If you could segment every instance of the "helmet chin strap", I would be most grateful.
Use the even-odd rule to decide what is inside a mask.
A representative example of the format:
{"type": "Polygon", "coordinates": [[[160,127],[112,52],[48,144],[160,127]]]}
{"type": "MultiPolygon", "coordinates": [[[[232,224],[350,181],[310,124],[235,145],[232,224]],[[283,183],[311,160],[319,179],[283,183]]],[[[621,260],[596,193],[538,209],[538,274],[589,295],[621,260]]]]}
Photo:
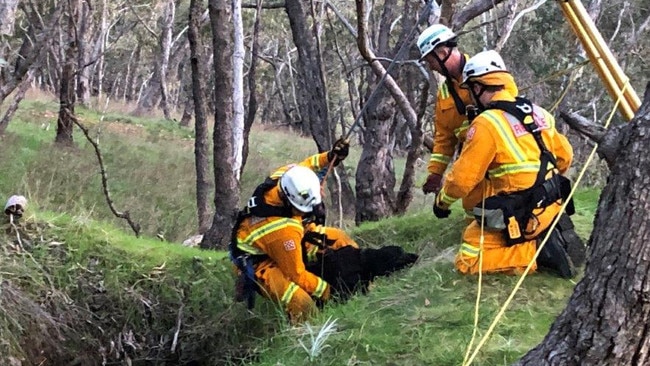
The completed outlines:
{"type": "Polygon", "coordinates": [[[471,83],[470,86],[470,90],[472,94],[477,107],[479,111],[480,112],[486,110],[485,105],[481,102],[480,98],[484,93],[486,91],[486,87],[483,85],[479,83],[471,83]],[[477,93],[476,94],[474,86],[477,85],[481,88],[480,89],[479,93],[477,93]]]}
{"type": "Polygon", "coordinates": [[[451,78],[451,77],[450,73],[445,64],[447,60],[452,56],[453,51],[449,52],[444,59],[439,58],[435,51],[432,51],[434,59],[437,61],[441,69],[441,74],[447,78],[451,78]]]}

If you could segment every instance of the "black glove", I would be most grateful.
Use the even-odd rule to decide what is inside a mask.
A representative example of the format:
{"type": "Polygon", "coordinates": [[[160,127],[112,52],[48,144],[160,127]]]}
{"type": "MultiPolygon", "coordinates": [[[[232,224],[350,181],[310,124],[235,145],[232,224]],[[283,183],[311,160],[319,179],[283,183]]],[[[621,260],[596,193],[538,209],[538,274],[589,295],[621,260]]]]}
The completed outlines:
{"type": "Polygon", "coordinates": [[[331,162],[335,157],[336,159],[335,165],[346,158],[349,153],[349,141],[342,137],[336,141],[333,145],[332,149],[328,153],[328,158],[331,162]]]}
{"type": "Polygon", "coordinates": [[[312,213],[313,221],[316,225],[324,225],[326,220],[326,210],[325,205],[322,201],[320,204],[314,206],[313,209],[312,213]]]}
{"type": "Polygon", "coordinates": [[[425,183],[422,188],[424,194],[432,193],[436,194],[440,191],[442,184],[442,177],[440,174],[432,173],[427,177],[427,179],[425,183]]]}
{"type": "Polygon", "coordinates": [[[325,234],[310,230],[304,233],[302,241],[305,242],[318,246],[320,248],[324,248],[326,245],[326,236],[325,234]]]}
{"type": "Polygon", "coordinates": [[[433,211],[434,215],[438,218],[447,218],[451,214],[451,210],[449,209],[444,209],[434,203],[433,207],[433,211]]]}

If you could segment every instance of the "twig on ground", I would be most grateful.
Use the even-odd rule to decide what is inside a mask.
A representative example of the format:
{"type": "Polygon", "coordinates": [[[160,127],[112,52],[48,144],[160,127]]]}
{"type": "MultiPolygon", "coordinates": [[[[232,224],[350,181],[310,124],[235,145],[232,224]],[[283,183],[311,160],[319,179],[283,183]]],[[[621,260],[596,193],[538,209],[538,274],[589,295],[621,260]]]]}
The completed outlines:
{"type": "Polygon", "coordinates": [[[182,304],[178,312],[176,330],[174,334],[171,350],[172,353],[175,352],[175,347],[176,349],[179,334],[181,326],[182,320],[182,314],[184,306],[184,304],[182,304]]]}

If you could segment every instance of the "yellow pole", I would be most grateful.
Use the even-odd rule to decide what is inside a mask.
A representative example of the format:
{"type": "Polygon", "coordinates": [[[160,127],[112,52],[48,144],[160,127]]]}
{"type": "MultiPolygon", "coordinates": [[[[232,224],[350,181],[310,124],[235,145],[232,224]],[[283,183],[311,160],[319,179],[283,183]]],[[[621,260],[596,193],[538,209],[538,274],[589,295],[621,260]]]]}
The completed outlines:
{"type": "MultiPolygon", "coordinates": [[[[609,94],[614,100],[618,100],[619,93],[621,95],[621,90],[601,54],[594,44],[588,33],[570,5],[568,1],[560,0],[561,9],[569,22],[574,32],[581,42],[583,47],[587,53],[594,67],[608,90],[609,94]]],[[[632,119],[634,115],[634,111],[625,98],[619,98],[621,99],[618,107],[623,116],[628,120],[632,119]]]]}
{"type": "MultiPolygon", "coordinates": [[[[570,0],[569,3],[580,22],[588,33],[596,48],[604,59],[619,88],[623,89],[626,83],[630,82],[619,65],[611,51],[589,15],[583,5],[581,1],[570,0]]],[[[633,111],[636,112],[641,104],[640,100],[633,88],[629,84],[624,91],[625,98],[633,111]]]]}

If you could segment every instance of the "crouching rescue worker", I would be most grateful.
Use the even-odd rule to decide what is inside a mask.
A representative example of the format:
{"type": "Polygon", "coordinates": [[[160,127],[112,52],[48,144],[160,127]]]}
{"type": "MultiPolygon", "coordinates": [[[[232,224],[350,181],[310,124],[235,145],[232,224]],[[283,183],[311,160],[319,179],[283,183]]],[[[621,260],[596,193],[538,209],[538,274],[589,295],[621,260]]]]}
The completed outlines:
{"type": "MultiPolygon", "coordinates": [[[[475,116],[476,110],[472,100],[470,91],[460,87],[463,68],[469,58],[468,54],[464,54],[457,48],[457,36],[451,29],[441,24],[434,24],[423,31],[418,37],[417,45],[421,55],[420,60],[425,62],[429,68],[445,77],[445,81],[440,84],[437,92],[435,114],[433,125],[433,148],[427,168],[429,174],[422,188],[424,194],[437,194],[442,186],[442,177],[457,151],[461,150],[470,122],[475,116]]],[[[462,204],[469,218],[473,218],[472,209],[481,200],[483,192],[478,186],[477,189],[462,198],[462,204]]],[[[510,92],[516,96],[518,92],[514,83],[510,92]]]]}
{"type": "MultiPolygon", "coordinates": [[[[567,139],[556,130],[554,118],[545,110],[525,99],[517,97],[507,90],[516,90],[516,84],[497,51],[484,51],[469,59],[463,70],[463,87],[469,90],[476,105],[481,113],[471,122],[462,151],[448,173],[434,205],[434,214],[440,218],[449,216],[449,206],[457,200],[465,197],[482,184],[485,177],[489,178],[492,194],[474,208],[476,219],[465,229],[460,250],[455,261],[455,266],[461,273],[474,274],[479,271],[479,256],[482,256],[482,272],[521,273],[532,260],[540,242],[570,192],[570,182],[563,175],[569,168],[573,155],[572,149],[567,139]],[[482,224],[484,228],[483,250],[479,249],[482,224]]],[[[538,265],[549,269],[566,278],[575,276],[575,268],[565,249],[567,244],[558,225],[530,270],[535,271],[538,265]]],[[[572,214],[573,207],[570,203],[566,211],[572,214]]]]}
{"type": "MultiPolygon", "coordinates": [[[[239,213],[230,246],[230,255],[240,274],[237,285],[239,300],[247,300],[249,309],[253,307],[255,292],[258,292],[283,306],[292,322],[300,322],[306,319],[316,310],[315,301],[322,303],[330,298],[330,285],[320,277],[306,270],[303,258],[310,254],[315,256],[318,248],[311,244],[305,242],[305,228],[302,220],[307,217],[315,216],[319,224],[309,225],[307,232],[324,230],[322,224],[324,212],[320,183],[317,173],[333,162],[340,162],[347,156],[349,148],[347,141],[338,140],[331,151],[313,155],[300,163],[283,166],[274,172],[261,184],[257,187],[244,209],[239,213]]],[[[333,237],[342,238],[336,244],[343,247],[346,235],[337,229],[327,227],[327,231],[333,237]]]]}

